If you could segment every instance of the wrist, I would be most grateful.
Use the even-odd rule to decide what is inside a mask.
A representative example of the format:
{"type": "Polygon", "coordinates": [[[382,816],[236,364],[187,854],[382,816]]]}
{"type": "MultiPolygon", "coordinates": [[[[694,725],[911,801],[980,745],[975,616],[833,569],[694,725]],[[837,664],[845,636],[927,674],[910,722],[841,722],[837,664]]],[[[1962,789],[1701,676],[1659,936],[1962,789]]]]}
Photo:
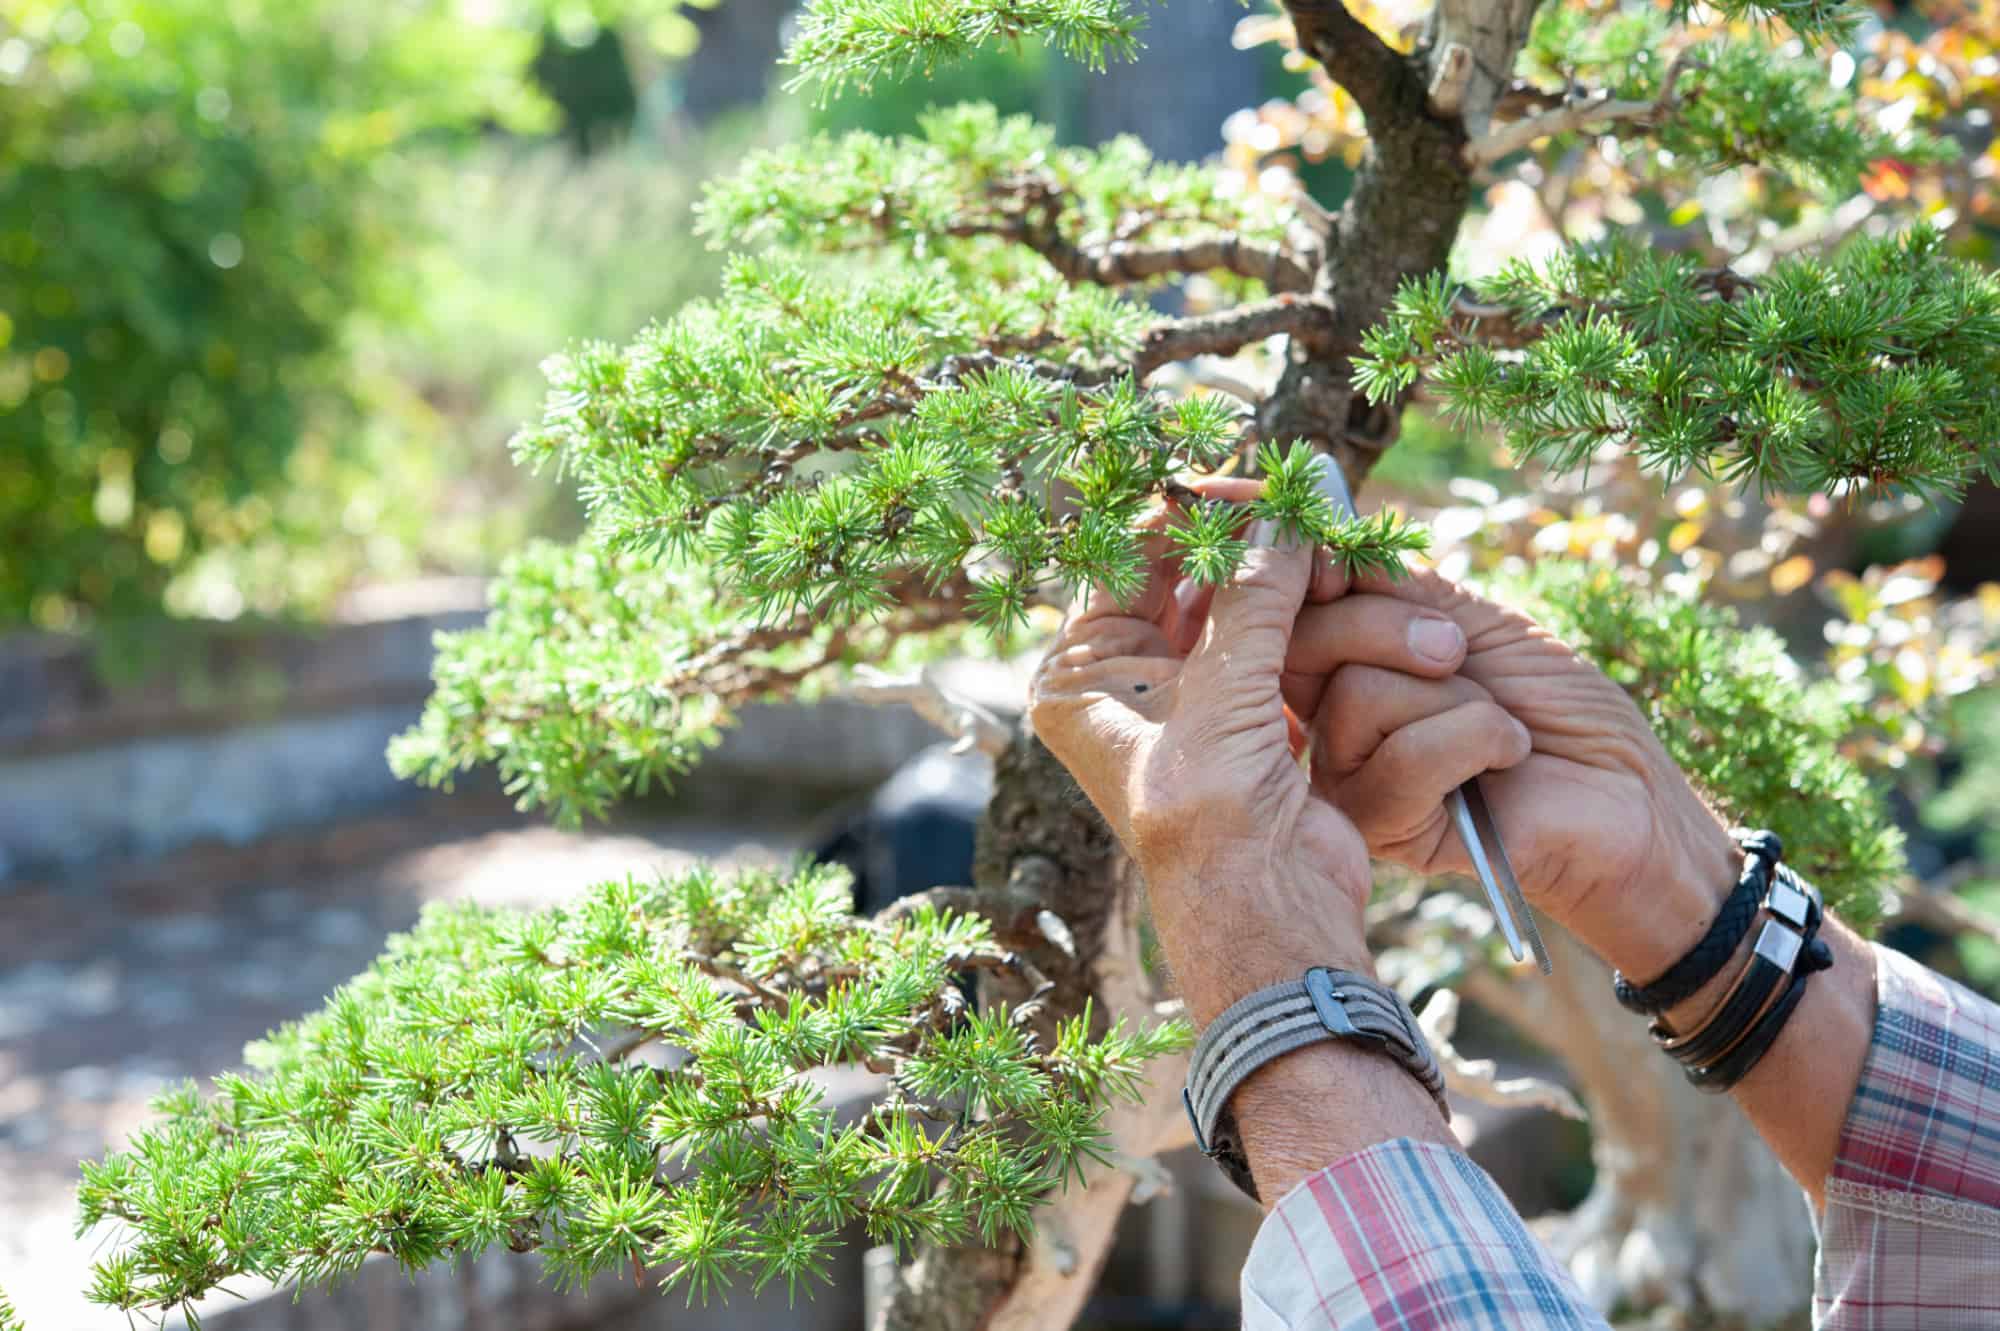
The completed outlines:
{"type": "Polygon", "coordinates": [[[1308,1046],[1269,1063],[1246,1080],[1232,1099],[1232,1110],[1262,1205],[1271,1209],[1299,1183],[1349,1155],[1385,1142],[1405,1137],[1457,1146],[1457,1140],[1428,1092],[1416,1079],[1380,1052],[1357,1044],[1335,1041],[1308,1046]]]}
{"type": "Polygon", "coordinates": [[[1144,869],[1158,942],[1194,1023],[1202,1029],[1240,998],[1272,984],[1299,979],[1309,967],[1324,966],[1374,976],[1374,964],[1366,944],[1359,894],[1325,873],[1273,871],[1268,865],[1259,877],[1210,867],[1197,874],[1169,868],[1144,869]]]}

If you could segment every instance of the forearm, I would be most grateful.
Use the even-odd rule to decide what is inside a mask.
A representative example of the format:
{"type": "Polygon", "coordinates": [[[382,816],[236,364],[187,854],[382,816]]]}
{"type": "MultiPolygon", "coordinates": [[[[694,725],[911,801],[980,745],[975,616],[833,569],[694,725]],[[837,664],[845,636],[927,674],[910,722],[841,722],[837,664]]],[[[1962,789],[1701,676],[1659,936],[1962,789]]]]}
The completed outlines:
{"type": "MultiPolygon", "coordinates": [[[[1875,1006],[1874,956],[1868,945],[1837,920],[1829,919],[1820,931],[1834,952],[1834,967],[1813,977],[1776,1044],[1731,1094],[1777,1157],[1818,1205],[1872,1037],[1875,1006]]],[[[1568,924],[1584,944],[1611,965],[1641,983],[1660,975],[1704,935],[1741,870],[1742,854],[1724,826],[1688,792],[1681,806],[1673,844],[1652,860],[1663,867],[1658,880],[1620,893],[1597,909],[1583,908],[1568,924]]],[[[1664,1015],[1674,1030],[1688,1030],[1715,1008],[1748,956],[1755,930],[1709,985],[1664,1015]]]]}

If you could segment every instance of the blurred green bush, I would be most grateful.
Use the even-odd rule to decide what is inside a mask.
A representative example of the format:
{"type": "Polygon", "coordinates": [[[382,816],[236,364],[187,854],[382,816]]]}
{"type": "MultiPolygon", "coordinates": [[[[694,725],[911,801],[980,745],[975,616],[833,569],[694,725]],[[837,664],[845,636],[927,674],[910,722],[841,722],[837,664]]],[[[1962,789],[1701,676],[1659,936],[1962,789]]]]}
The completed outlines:
{"type": "MultiPolygon", "coordinates": [[[[13,0],[0,11],[0,547],[0,623],[60,628],[158,610],[208,616],[319,610],[353,578],[490,567],[493,554],[552,517],[544,490],[508,475],[504,438],[537,404],[540,356],[577,336],[625,337],[705,284],[714,262],[685,236],[702,153],[615,148],[586,161],[512,136],[555,128],[556,109],[534,89],[531,68],[557,0],[501,0],[481,8],[444,0],[13,0]]],[[[676,0],[642,0],[611,15],[671,14],[676,0]]]]}
{"type": "Polygon", "coordinates": [[[13,0],[0,26],[0,380],[0,619],[63,627],[84,612],[147,609],[203,549],[255,539],[282,524],[280,509],[295,454],[337,454],[368,392],[346,372],[343,341],[354,310],[393,311],[404,294],[388,276],[406,222],[384,179],[395,153],[414,142],[470,135],[484,125],[539,129],[549,110],[518,75],[535,50],[531,31],[465,20],[447,3],[309,0],[13,0]]]}

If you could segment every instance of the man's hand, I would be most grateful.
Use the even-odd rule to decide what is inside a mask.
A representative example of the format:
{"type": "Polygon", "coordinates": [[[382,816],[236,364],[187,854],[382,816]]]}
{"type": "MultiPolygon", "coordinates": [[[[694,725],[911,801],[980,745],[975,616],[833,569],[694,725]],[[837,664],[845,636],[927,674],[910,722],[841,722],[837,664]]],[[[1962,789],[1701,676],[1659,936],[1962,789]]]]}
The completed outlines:
{"type": "MultiPolygon", "coordinates": [[[[1302,604],[1337,596],[1344,582],[1303,549],[1252,548],[1232,582],[1209,597],[1175,581],[1164,538],[1153,539],[1146,591],[1124,609],[1096,591],[1066,625],[1033,682],[1030,715],[1037,732],[1074,775],[1135,860],[1146,880],[1157,935],[1193,1018],[1204,1026],[1238,998],[1321,964],[1372,974],[1361,916],[1371,886],[1367,850],[1355,826],[1311,787],[1296,755],[1304,737],[1283,698],[1303,682],[1284,675],[1302,604]]],[[[1361,1148],[1402,1136],[1454,1144],[1425,1089],[1393,1062],[1360,1045],[1331,1041],[1300,1050],[1258,1069],[1231,1099],[1244,1147],[1267,1206],[1325,1165],[1361,1148]]],[[[1371,596],[1323,605],[1313,622],[1338,636],[1343,660],[1407,676],[1443,679],[1459,665],[1464,639],[1448,617],[1407,602],[1371,596]]],[[[1203,487],[1211,497],[1254,498],[1255,481],[1211,481],[1203,487]]]]}
{"type": "MultiPolygon", "coordinates": [[[[1360,914],[1370,889],[1367,847],[1351,822],[1312,789],[1296,758],[1283,674],[1316,565],[1305,548],[1252,548],[1234,579],[1199,610],[1185,594],[1176,598],[1167,541],[1152,539],[1150,581],[1132,606],[1121,608],[1096,590],[1068,621],[1033,682],[1030,716],[1039,735],[1071,771],[1145,874],[1156,928],[1196,1019],[1205,1022],[1243,994],[1321,964],[1369,970],[1360,914]],[[1199,632],[1184,660],[1176,654],[1177,640],[1199,632]]],[[[1457,668],[1464,641],[1448,618],[1409,604],[1372,597],[1361,613],[1326,605],[1312,622],[1340,636],[1343,659],[1407,677],[1441,679],[1457,668]]]]}
{"type": "Polygon", "coordinates": [[[1735,880],[1741,861],[1725,829],[1688,785],[1625,692],[1527,617],[1425,570],[1401,579],[1368,579],[1344,600],[1305,608],[1289,649],[1286,698],[1297,714],[1311,718],[1314,788],[1352,818],[1373,853],[1426,873],[1470,870],[1467,852],[1443,811],[1443,798],[1463,781],[1491,772],[1482,783],[1516,872],[1534,903],[1622,967],[1646,979],[1668,966],[1692,940],[1678,930],[1636,929],[1631,893],[1685,892],[1695,938],[1707,922],[1717,893],[1735,880]],[[1356,660],[1345,645],[1347,627],[1334,610],[1378,599],[1442,613],[1459,625],[1469,645],[1455,678],[1420,678],[1356,660]]]}

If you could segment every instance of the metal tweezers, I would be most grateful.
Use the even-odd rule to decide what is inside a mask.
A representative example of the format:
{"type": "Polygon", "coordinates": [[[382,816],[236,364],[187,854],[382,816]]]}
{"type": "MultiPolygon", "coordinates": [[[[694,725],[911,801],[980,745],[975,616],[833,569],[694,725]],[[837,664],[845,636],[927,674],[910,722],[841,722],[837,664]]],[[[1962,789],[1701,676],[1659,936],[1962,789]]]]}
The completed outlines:
{"type": "MultiPolygon", "coordinates": [[[[1446,798],[1446,809],[1460,836],[1515,961],[1524,960],[1523,935],[1542,973],[1549,974],[1553,966],[1506,853],[1494,818],[1476,778],[1463,783],[1446,798]]],[[[1342,516],[1354,516],[1356,509],[1338,463],[1322,453],[1312,460],[1317,470],[1316,486],[1342,516]]]]}

